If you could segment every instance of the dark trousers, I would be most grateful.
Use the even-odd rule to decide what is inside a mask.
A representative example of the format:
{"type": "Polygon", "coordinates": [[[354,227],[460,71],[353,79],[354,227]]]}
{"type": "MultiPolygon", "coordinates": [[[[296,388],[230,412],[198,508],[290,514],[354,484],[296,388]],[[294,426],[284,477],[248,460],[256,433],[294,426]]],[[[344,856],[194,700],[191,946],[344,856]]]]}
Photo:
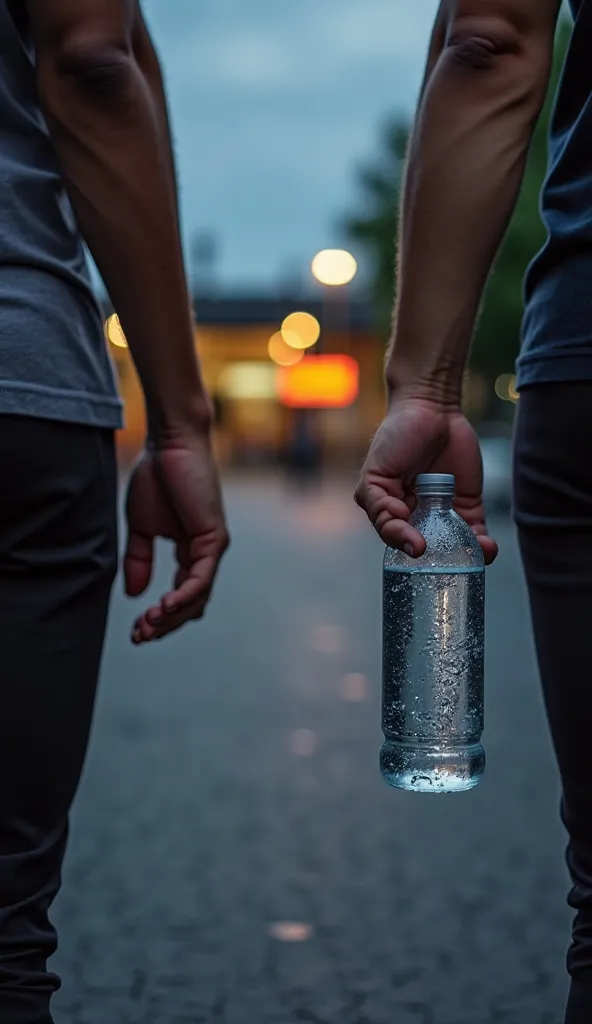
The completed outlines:
{"type": "Polygon", "coordinates": [[[562,813],[569,839],[567,860],[573,884],[568,901],[576,912],[572,943],[567,959],[572,981],[566,1024],[590,1024],[592,1020],[592,382],[541,385],[525,390],[520,398],[515,445],[515,514],[528,584],[538,658],[547,711],[562,782],[563,794],[562,813]]]}
{"type": "Polygon", "coordinates": [[[47,969],[47,961],[56,948],[56,935],[47,915],[58,889],[67,835],[69,810],[78,785],[88,741],[111,588],[117,564],[116,467],[112,432],[21,417],[0,416],[0,1021],[4,1024],[51,1024],[50,999],[60,983],[47,969]]]}

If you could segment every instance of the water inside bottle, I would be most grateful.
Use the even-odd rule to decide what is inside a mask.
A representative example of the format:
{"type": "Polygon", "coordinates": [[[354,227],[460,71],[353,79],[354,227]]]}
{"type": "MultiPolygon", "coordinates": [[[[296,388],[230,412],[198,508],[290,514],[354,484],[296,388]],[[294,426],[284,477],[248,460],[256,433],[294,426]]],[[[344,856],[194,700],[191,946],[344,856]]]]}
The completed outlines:
{"type": "Polygon", "coordinates": [[[483,726],[484,568],[480,566],[415,568],[398,566],[384,568],[383,725],[385,740],[381,753],[381,770],[387,782],[396,787],[421,792],[457,792],[471,788],[478,783],[484,769],[484,753],[480,742],[483,726]]]}

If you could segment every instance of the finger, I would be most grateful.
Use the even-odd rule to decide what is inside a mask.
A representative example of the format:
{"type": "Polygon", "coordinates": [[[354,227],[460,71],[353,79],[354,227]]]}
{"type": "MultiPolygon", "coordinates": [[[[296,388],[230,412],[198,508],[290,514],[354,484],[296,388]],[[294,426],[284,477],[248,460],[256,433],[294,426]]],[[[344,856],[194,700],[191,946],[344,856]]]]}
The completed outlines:
{"type": "Polygon", "coordinates": [[[468,498],[464,495],[456,498],[455,509],[458,513],[468,524],[477,538],[481,547],[486,565],[490,565],[498,555],[498,545],[488,534],[485,510],[482,497],[468,498]]]}
{"type": "Polygon", "coordinates": [[[375,525],[378,513],[384,509],[388,510],[393,517],[407,519],[411,511],[407,502],[400,497],[392,495],[382,484],[361,482],[354,496],[355,501],[366,513],[371,522],[375,525]]]}
{"type": "Polygon", "coordinates": [[[475,530],[475,532],[483,553],[485,564],[489,565],[493,563],[498,555],[499,549],[495,540],[485,533],[475,530]]]}
{"type": "Polygon", "coordinates": [[[174,615],[168,615],[159,608],[150,609],[137,620],[132,633],[132,641],[136,644],[142,644],[160,640],[177,631],[191,621],[200,620],[204,616],[207,604],[207,599],[203,598],[194,605],[186,608],[183,613],[178,613],[174,615]]]}
{"type": "Polygon", "coordinates": [[[124,575],[125,589],[128,596],[136,597],[144,593],[151,581],[154,557],[153,550],[153,540],[136,532],[129,532],[126,550],[124,558],[124,575]]]}
{"type": "Polygon", "coordinates": [[[375,526],[383,542],[389,547],[401,550],[411,557],[421,557],[426,551],[426,541],[420,533],[403,520],[392,518],[381,517],[375,526]]]}
{"type": "Polygon", "coordinates": [[[165,595],[162,602],[163,610],[169,615],[183,612],[203,599],[209,599],[219,564],[219,558],[214,555],[201,559],[198,563],[177,576],[178,583],[169,593],[165,595]]]}
{"type": "Polygon", "coordinates": [[[207,609],[208,601],[204,599],[193,606],[186,608],[184,612],[172,616],[168,616],[156,630],[156,639],[163,639],[179,631],[191,623],[199,621],[204,617],[207,609]]]}
{"type": "Polygon", "coordinates": [[[201,559],[195,566],[187,568],[180,566],[176,574],[175,587],[172,591],[164,596],[159,605],[151,607],[137,619],[132,631],[132,642],[136,644],[147,643],[164,637],[178,630],[188,622],[199,619],[203,616],[212,591],[213,583],[218,567],[220,558],[213,556],[201,559]]]}
{"type": "Polygon", "coordinates": [[[154,627],[150,626],[143,615],[134,625],[131,636],[132,643],[137,646],[151,642],[155,637],[155,631],[154,627]]]}
{"type": "Polygon", "coordinates": [[[379,521],[385,518],[398,519],[405,521],[409,519],[410,509],[404,500],[391,496],[380,485],[369,485],[356,493],[356,500],[365,511],[371,523],[377,530],[379,521]]]}
{"type": "Polygon", "coordinates": [[[132,641],[135,643],[145,643],[150,641],[154,638],[157,625],[163,618],[163,611],[159,604],[148,609],[137,618],[132,630],[132,641]]]}
{"type": "Polygon", "coordinates": [[[165,634],[181,627],[184,623],[196,620],[202,617],[209,600],[210,594],[201,594],[195,601],[175,613],[167,613],[162,605],[148,610],[142,618],[154,630],[158,633],[165,634]]]}
{"type": "Polygon", "coordinates": [[[381,486],[374,484],[366,484],[361,486],[356,494],[356,500],[363,507],[383,542],[389,546],[403,550],[412,557],[419,557],[425,552],[426,544],[424,539],[418,531],[408,524],[410,510],[406,502],[387,493],[381,486]]]}
{"type": "Polygon", "coordinates": [[[211,595],[212,587],[210,580],[211,571],[207,566],[205,577],[190,575],[190,571],[181,568],[177,573],[179,584],[172,592],[164,596],[160,603],[150,608],[136,621],[132,634],[133,642],[149,642],[154,639],[159,639],[179,629],[187,622],[201,618],[211,595]]]}

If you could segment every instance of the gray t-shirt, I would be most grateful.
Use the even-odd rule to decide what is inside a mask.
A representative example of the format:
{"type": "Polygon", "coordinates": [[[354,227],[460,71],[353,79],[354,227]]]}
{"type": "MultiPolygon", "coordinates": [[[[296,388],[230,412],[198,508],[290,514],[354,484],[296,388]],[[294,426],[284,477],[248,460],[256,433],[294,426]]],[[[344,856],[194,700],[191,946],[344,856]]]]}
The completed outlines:
{"type": "Polygon", "coordinates": [[[18,414],[108,428],[121,427],[122,411],[98,305],[94,297],[82,241],[64,186],[57,160],[40,107],[36,86],[35,55],[29,39],[24,4],[0,0],[0,414],[18,414]]]}

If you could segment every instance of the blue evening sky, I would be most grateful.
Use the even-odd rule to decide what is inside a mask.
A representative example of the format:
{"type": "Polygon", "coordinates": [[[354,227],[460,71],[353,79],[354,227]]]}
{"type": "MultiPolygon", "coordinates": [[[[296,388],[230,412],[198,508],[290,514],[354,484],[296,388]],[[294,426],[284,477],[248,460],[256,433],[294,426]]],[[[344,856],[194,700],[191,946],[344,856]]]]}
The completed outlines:
{"type": "Polygon", "coordinates": [[[144,0],[144,9],[163,62],[169,92],[182,201],[184,231],[187,248],[195,230],[213,231],[218,240],[217,278],[224,288],[254,287],[267,291],[293,275],[306,277],[311,258],[317,249],[339,244],[339,217],[355,205],[355,166],[375,155],[380,127],[386,117],[398,111],[411,113],[420,81],[436,0],[225,0],[144,0]]]}

